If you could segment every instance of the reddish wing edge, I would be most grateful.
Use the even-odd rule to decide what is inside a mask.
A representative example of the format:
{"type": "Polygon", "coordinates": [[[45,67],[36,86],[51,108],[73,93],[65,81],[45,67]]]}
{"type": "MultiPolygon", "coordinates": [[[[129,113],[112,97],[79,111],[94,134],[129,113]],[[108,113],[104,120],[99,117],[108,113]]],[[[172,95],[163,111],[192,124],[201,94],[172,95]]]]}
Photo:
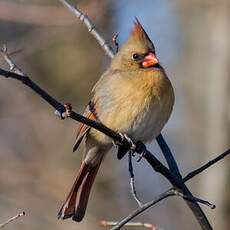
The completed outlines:
{"type": "MultiPolygon", "coordinates": [[[[77,134],[76,136],[76,140],[73,148],[73,152],[76,151],[84,137],[89,131],[91,127],[88,126],[84,124],[80,124],[78,128],[77,134]]],[[[90,108],[91,106],[91,102],[87,107],[83,115],[84,116],[88,118],[88,119],[95,120],[96,122],[97,118],[96,115],[92,109],[90,108]]]]}

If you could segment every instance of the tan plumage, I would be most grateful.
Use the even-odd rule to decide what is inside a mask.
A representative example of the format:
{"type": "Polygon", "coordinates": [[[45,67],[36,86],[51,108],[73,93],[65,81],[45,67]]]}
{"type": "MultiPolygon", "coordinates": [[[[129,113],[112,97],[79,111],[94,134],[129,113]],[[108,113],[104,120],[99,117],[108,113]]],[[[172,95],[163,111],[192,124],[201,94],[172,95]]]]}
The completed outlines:
{"type": "MultiPolygon", "coordinates": [[[[158,136],[171,114],[174,102],[174,94],[172,86],[164,70],[160,65],[155,55],[155,49],[153,44],[139,22],[137,21],[131,34],[128,40],[115,56],[111,63],[110,67],[101,77],[93,89],[93,97],[90,106],[88,106],[84,115],[93,119],[98,120],[110,128],[114,130],[128,135],[132,140],[145,142],[149,141],[158,136]]],[[[59,213],[59,217],[64,219],[71,217],[76,221],[81,221],[84,216],[91,187],[99,167],[105,155],[112,146],[112,140],[103,134],[82,124],[79,129],[78,136],[74,149],[75,151],[81,141],[86,135],[86,147],[85,156],[74,185],[59,213]]]]}

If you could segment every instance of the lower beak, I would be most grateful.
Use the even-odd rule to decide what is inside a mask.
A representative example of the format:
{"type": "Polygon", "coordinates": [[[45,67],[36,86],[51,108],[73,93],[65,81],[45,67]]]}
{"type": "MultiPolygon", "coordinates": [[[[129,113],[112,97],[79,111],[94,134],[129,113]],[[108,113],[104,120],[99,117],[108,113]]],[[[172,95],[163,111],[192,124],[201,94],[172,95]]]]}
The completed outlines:
{"type": "Polygon", "coordinates": [[[151,52],[149,53],[145,56],[143,61],[142,63],[142,67],[147,68],[147,67],[151,67],[159,63],[158,59],[156,58],[155,54],[154,54],[151,52]]]}

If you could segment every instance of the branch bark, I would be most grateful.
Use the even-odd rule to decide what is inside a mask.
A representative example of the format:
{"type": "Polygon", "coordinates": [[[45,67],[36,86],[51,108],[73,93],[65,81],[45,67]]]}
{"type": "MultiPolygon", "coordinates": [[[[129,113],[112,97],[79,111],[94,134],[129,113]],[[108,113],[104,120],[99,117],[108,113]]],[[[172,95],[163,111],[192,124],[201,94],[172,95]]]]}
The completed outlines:
{"type": "MultiPolygon", "coordinates": [[[[174,194],[171,192],[173,188],[170,188],[170,189],[164,192],[150,202],[146,203],[137,209],[135,210],[130,214],[118,223],[116,227],[118,227],[119,225],[120,228],[135,217],[162,200],[170,196],[174,196],[177,194],[174,194]]],[[[217,156],[217,157],[210,161],[206,164],[188,174],[183,180],[185,182],[189,181],[191,179],[196,176],[203,171],[207,169],[211,166],[230,154],[230,149],[228,149],[228,150],[221,154],[217,156]]],[[[204,204],[209,206],[211,209],[215,208],[215,205],[208,203],[205,202],[204,204]]],[[[115,229],[110,229],[113,230],[115,229]]]]}
{"type": "Polygon", "coordinates": [[[14,221],[21,217],[25,216],[25,212],[24,211],[20,213],[19,213],[15,216],[12,217],[4,222],[0,224],[0,228],[2,228],[9,224],[9,223],[14,221]]]}
{"type": "Polygon", "coordinates": [[[230,154],[230,149],[227,150],[221,154],[217,156],[217,157],[205,164],[199,168],[191,172],[186,176],[183,179],[184,182],[186,182],[199,174],[219,161],[223,159],[230,154]]]}
{"type": "Polygon", "coordinates": [[[88,30],[89,33],[96,39],[99,44],[104,50],[107,55],[111,58],[113,58],[115,54],[114,53],[113,49],[111,47],[105,40],[98,31],[93,23],[87,15],[86,15],[82,12],[76,7],[73,6],[66,1],[64,0],[59,0],[60,4],[61,3],[71,12],[85,25],[88,30]]]}

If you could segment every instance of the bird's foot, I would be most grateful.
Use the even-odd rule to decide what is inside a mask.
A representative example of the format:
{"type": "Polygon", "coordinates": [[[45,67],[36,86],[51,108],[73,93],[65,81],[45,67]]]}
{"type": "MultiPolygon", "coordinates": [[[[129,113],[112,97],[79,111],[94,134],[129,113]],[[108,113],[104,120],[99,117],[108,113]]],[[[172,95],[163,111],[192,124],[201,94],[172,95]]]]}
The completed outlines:
{"type": "Polygon", "coordinates": [[[64,119],[70,117],[72,113],[72,107],[71,103],[68,103],[68,102],[63,105],[65,106],[60,105],[55,112],[55,115],[61,118],[62,119],[64,119]]]}
{"type": "Polygon", "coordinates": [[[128,143],[130,147],[128,148],[132,151],[134,151],[136,148],[136,144],[132,141],[133,140],[126,135],[128,134],[124,134],[120,133],[118,134],[120,135],[122,140],[121,143],[127,142],[128,143]]]}
{"type": "Polygon", "coordinates": [[[65,112],[61,115],[65,118],[67,118],[71,116],[72,112],[72,107],[71,103],[67,102],[64,104],[65,110],[65,112]]]}

